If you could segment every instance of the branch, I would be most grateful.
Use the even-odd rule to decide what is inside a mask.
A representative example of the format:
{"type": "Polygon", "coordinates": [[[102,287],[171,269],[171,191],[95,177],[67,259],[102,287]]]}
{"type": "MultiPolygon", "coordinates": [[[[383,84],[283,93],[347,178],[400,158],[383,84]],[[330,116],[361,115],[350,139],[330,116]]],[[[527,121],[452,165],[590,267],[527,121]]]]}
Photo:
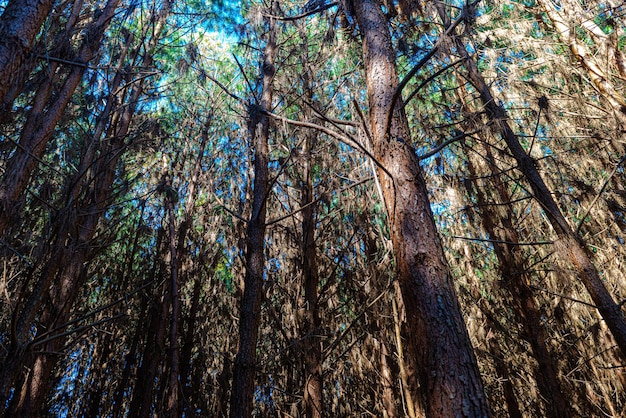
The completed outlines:
{"type": "MultiPolygon", "coordinates": [[[[268,226],[277,223],[300,212],[306,208],[317,203],[325,197],[320,195],[320,197],[293,211],[287,214],[273,220],[268,221],[265,226],[268,226]]],[[[338,193],[341,193],[355,187],[367,182],[373,179],[373,176],[371,176],[354,183],[353,183],[339,190],[338,193]]]]}
{"type": "MultiPolygon", "coordinates": [[[[29,348],[32,349],[36,347],[44,344],[58,338],[64,337],[81,332],[92,327],[118,319],[126,316],[126,313],[120,313],[112,317],[108,317],[93,323],[88,324],[57,334],[51,335],[49,337],[41,339],[37,339],[33,341],[29,344],[29,348]]],[[[43,335],[49,335],[49,333],[47,333],[43,335]]]]}
{"type": "Polygon", "coordinates": [[[338,5],[338,2],[333,2],[328,4],[320,6],[316,9],[305,12],[299,15],[282,17],[268,14],[263,14],[264,17],[273,19],[281,21],[294,21],[323,11],[338,5]]]}
{"type": "Polygon", "coordinates": [[[469,133],[463,133],[456,136],[444,142],[432,150],[423,155],[418,157],[419,160],[423,160],[428,158],[436,154],[441,151],[445,147],[466,137],[471,136],[481,131],[483,129],[479,129],[469,133]]]}
{"type": "Polygon", "coordinates": [[[578,235],[583,224],[591,209],[596,203],[612,178],[615,174],[617,170],[626,160],[626,156],[625,154],[616,165],[612,171],[588,208],[580,220],[576,230],[576,234],[578,235]]]}
{"type": "Polygon", "coordinates": [[[258,103],[258,98],[256,95],[255,90],[249,80],[246,74],[242,65],[235,54],[233,54],[233,57],[239,68],[249,88],[251,93],[254,97],[256,102],[258,103]]]}
{"type": "Polygon", "coordinates": [[[542,288],[538,287],[539,286],[530,285],[529,287],[534,290],[535,290],[547,293],[551,295],[560,297],[567,300],[585,305],[586,306],[598,309],[598,307],[592,304],[573,298],[542,288]]]}
{"type": "Polygon", "coordinates": [[[209,75],[207,75],[207,79],[208,78],[212,81],[219,87],[228,95],[241,103],[245,105],[245,101],[241,98],[228,90],[229,89],[225,86],[219,81],[213,77],[209,75]]]}
{"type": "Polygon", "coordinates": [[[391,126],[391,122],[395,105],[399,98],[403,90],[414,75],[431,59],[441,46],[446,37],[465,19],[465,14],[461,13],[459,17],[448,27],[442,36],[437,41],[430,51],[412,68],[398,85],[395,90],[387,113],[385,129],[384,132],[388,133],[391,126]]]}
{"type": "Polygon", "coordinates": [[[366,149],[357,141],[349,136],[343,135],[333,130],[318,124],[310,122],[300,121],[290,119],[273,113],[268,111],[262,110],[261,112],[273,118],[292,125],[306,127],[317,130],[326,134],[353,148],[357,148],[364,154],[374,161],[377,166],[391,178],[394,178],[389,171],[366,149]]]}
{"type": "Polygon", "coordinates": [[[405,106],[417,93],[422,88],[427,84],[440,75],[449,69],[466,60],[462,58],[442,68],[427,78],[415,88],[408,98],[403,102],[405,106]]]}
{"type": "Polygon", "coordinates": [[[97,67],[91,67],[89,66],[85,63],[74,61],[67,60],[50,56],[46,55],[42,55],[38,54],[36,57],[43,60],[48,61],[52,61],[61,63],[69,65],[76,66],[88,69],[97,69],[97,67]]]}
{"type": "Polygon", "coordinates": [[[546,245],[550,245],[554,243],[553,241],[549,241],[527,242],[515,242],[503,240],[486,239],[470,237],[454,236],[449,236],[450,238],[461,239],[471,241],[484,242],[513,245],[520,246],[546,245]]]}
{"type": "Polygon", "coordinates": [[[390,281],[384,290],[374,299],[364,307],[344,330],[327,348],[323,350],[323,357],[326,357],[347,335],[352,328],[372,306],[378,302],[382,297],[386,295],[388,291],[391,287],[392,282],[390,281]]]}

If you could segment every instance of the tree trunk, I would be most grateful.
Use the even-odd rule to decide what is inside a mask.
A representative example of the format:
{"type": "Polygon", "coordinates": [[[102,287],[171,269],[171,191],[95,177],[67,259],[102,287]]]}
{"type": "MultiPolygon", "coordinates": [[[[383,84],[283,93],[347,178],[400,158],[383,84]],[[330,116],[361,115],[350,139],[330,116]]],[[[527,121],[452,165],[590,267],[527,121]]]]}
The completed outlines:
{"type": "MultiPolygon", "coordinates": [[[[480,214],[482,224],[490,239],[503,242],[493,242],[494,251],[498,260],[503,286],[511,293],[512,307],[518,321],[523,327],[522,337],[529,342],[537,364],[534,373],[545,410],[549,416],[566,418],[572,416],[558,379],[558,366],[548,349],[546,341],[546,334],[541,324],[541,313],[535,301],[530,285],[530,279],[524,256],[519,246],[519,238],[511,217],[514,212],[510,203],[510,197],[497,174],[498,168],[490,170],[491,178],[500,195],[499,207],[495,207],[489,204],[481,188],[476,187],[474,194],[481,209],[480,214]]],[[[468,163],[470,177],[478,177],[471,159],[468,163]]],[[[485,154],[488,161],[495,161],[489,148],[485,144],[485,154]]],[[[491,342],[492,346],[496,348],[497,342],[494,337],[491,342]]],[[[498,358],[499,354],[493,353],[498,358]]]]}
{"type": "MultiPolygon", "coordinates": [[[[241,306],[239,325],[239,346],[234,365],[230,404],[230,418],[246,418],[251,416],[253,407],[254,379],[256,364],[256,349],[263,291],[266,207],[268,192],[269,173],[268,166],[269,158],[268,145],[270,126],[269,117],[262,112],[271,111],[273,91],[272,85],[275,73],[274,61],[276,56],[276,27],[274,18],[269,18],[268,39],[265,47],[262,68],[262,93],[260,105],[250,105],[249,133],[254,145],[254,186],[251,218],[248,223],[246,237],[246,267],[245,286],[241,306]]],[[[276,11],[273,5],[269,10],[276,11]]]]}
{"type": "MultiPolygon", "coordinates": [[[[46,148],[48,142],[51,137],[86,69],[86,65],[98,52],[104,34],[121,0],[109,0],[96,21],[90,24],[84,32],[84,40],[77,57],[76,61],[84,65],[75,65],[70,72],[59,92],[52,103],[46,103],[51,93],[51,80],[47,84],[46,93],[37,96],[41,102],[33,106],[20,137],[19,147],[7,163],[0,190],[0,236],[2,236],[5,228],[14,216],[17,208],[15,201],[19,199],[27,185],[31,175],[46,148]]],[[[0,95],[2,87],[1,72],[0,74],[0,95]]],[[[0,73],[2,61],[0,57],[0,73]]]]}
{"type": "Polygon", "coordinates": [[[320,321],[318,303],[318,292],[319,276],[317,262],[317,254],[315,246],[315,214],[313,202],[313,185],[311,173],[311,154],[312,140],[310,132],[307,132],[303,150],[303,174],[301,207],[303,207],[302,219],[302,265],[304,280],[304,289],[305,307],[302,328],[302,342],[304,350],[305,376],[304,399],[306,412],[306,416],[310,418],[321,418],[323,414],[322,358],[320,332],[320,321]]]}
{"type": "Polygon", "coordinates": [[[44,21],[51,11],[54,1],[50,0],[10,0],[6,6],[0,20],[0,103],[4,101],[5,96],[11,88],[15,75],[21,73],[22,65],[32,48],[36,37],[39,32],[44,21]]]}
{"type": "Polygon", "coordinates": [[[354,1],[356,20],[360,28],[363,45],[363,55],[367,80],[367,93],[370,109],[370,120],[375,156],[384,169],[377,169],[383,191],[397,267],[397,277],[406,307],[407,321],[415,350],[407,354],[416,358],[424,404],[425,415],[429,417],[484,417],[490,415],[476,360],[464,322],[452,279],[436,229],[423,176],[414,149],[409,145],[410,137],[408,122],[400,104],[391,109],[392,99],[398,85],[398,77],[388,24],[379,2],[375,0],[354,1]],[[387,126],[388,114],[392,111],[391,126],[387,126]]]}
{"type": "MultiPolygon", "coordinates": [[[[301,341],[304,354],[304,403],[307,418],[321,418],[324,414],[322,369],[321,324],[319,313],[319,297],[318,293],[319,275],[317,254],[315,242],[316,222],[316,206],[314,200],[314,189],[312,171],[314,147],[316,133],[309,130],[304,133],[305,137],[302,148],[302,168],[301,195],[302,221],[301,225],[302,235],[301,249],[304,295],[304,310],[301,329],[301,341]]],[[[314,93],[312,89],[312,69],[310,65],[303,64],[302,81],[303,92],[306,98],[310,103],[314,103],[314,93]]],[[[299,26],[299,31],[303,44],[302,48],[303,62],[309,63],[309,49],[306,28],[299,26]]],[[[307,120],[315,118],[309,106],[302,110],[307,120]]]]}

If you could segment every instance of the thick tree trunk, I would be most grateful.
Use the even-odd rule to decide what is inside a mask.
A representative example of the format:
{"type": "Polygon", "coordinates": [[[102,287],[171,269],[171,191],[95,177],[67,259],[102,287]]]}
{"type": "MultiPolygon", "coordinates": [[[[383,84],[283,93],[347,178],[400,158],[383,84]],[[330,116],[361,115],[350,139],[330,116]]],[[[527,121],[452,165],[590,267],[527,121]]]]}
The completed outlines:
{"type": "Polygon", "coordinates": [[[44,21],[51,11],[54,1],[50,0],[10,0],[6,6],[0,20],[0,103],[4,102],[5,95],[11,89],[13,80],[22,70],[22,65],[32,48],[36,37],[39,32],[44,21]]]}
{"type": "MultiPolygon", "coordinates": [[[[256,364],[256,349],[263,291],[266,206],[269,189],[269,172],[268,165],[269,159],[268,144],[270,128],[270,121],[263,111],[271,111],[273,91],[272,85],[275,73],[274,61],[276,54],[276,26],[273,18],[269,18],[269,26],[268,39],[265,47],[262,68],[262,90],[261,103],[250,107],[249,132],[254,145],[254,186],[251,218],[248,223],[246,237],[246,267],[245,286],[241,306],[239,325],[239,346],[234,365],[230,404],[230,418],[246,418],[251,416],[253,407],[254,379],[256,364]]],[[[269,9],[275,11],[274,6],[269,9]]]]}
{"type": "Polygon", "coordinates": [[[397,70],[387,20],[381,9],[381,4],[375,0],[354,1],[356,19],[361,32],[367,81],[367,93],[370,109],[370,120],[376,159],[386,170],[379,169],[378,173],[383,191],[397,267],[397,276],[405,303],[408,324],[415,351],[406,354],[415,357],[419,372],[425,415],[429,417],[484,417],[490,415],[476,360],[464,322],[452,279],[436,229],[422,173],[414,149],[409,145],[410,137],[408,122],[400,105],[393,110],[391,126],[387,126],[388,115],[398,83],[397,70]]]}

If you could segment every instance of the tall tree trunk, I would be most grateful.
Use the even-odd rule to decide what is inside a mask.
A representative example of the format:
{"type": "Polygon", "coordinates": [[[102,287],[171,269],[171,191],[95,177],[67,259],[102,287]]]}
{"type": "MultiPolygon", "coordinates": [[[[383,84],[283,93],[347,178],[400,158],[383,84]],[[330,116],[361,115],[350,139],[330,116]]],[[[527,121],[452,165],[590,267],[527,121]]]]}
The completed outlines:
{"type": "Polygon", "coordinates": [[[302,265],[304,280],[304,289],[305,307],[302,327],[305,370],[304,400],[307,418],[319,418],[323,416],[322,355],[321,348],[318,288],[319,280],[315,242],[315,213],[313,201],[313,185],[311,173],[311,161],[312,143],[311,132],[307,132],[303,147],[303,171],[301,207],[303,207],[302,214],[302,265]]]}
{"type": "Polygon", "coordinates": [[[400,103],[391,109],[398,82],[397,70],[387,21],[378,0],[364,0],[353,3],[363,43],[363,58],[366,70],[367,92],[370,109],[370,120],[375,156],[384,169],[377,169],[383,191],[397,267],[397,277],[406,306],[407,320],[415,351],[406,354],[415,357],[418,367],[425,415],[432,418],[445,416],[468,417],[484,417],[490,415],[477,363],[463,318],[450,272],[436,228],[425,184],[415,151],[409,144],[410,134],[407,120],[400,103]],[[388,127],[388,114],[392,116],[388,127]]]}
{"type": "MultiPolygon", "coordinates": [[[[62,277],[61,287],[67,284],[70,276],[78,277],[82,270],[82,255],[86,256],[88,248],[85,243],[90,240],[95,232],[94,216],[87,216],[82,226],[75,229],[76,233],[74,244],[69,246],[62,244],[70,234],[70,220],[78,221],[77,217],[68,215],[68,219],[63,219],[57,233],[56,243],[52,247],[52,251],[31,294],[27,297],[23,297],[24,302],[20,309],[15,309],[11,348],[0,370],[1,383],[0,390],[0,402],[8,396],[11,385],[14,383],[27,351],[31,350],[29,337],[35,317],[44,300],[44,295],[55,277],[62,277]]],[[[15,200],[20,195],[35,164],[35,160],[43,150],[40,140],[46,140],[52,134],[31,130],[32,134],[36,136],[35,145],[32,141],[34,137],[29,135],[23,140],[29,145],[23,150],[18,151],[10,160],[3,180],[5,187],[0,189],[0,235],[12,215],[15,200]]],[[[117,7],[119,0],[110,0],[99,19],[90,26],[93,31],[94,37],[81,48],[81,56],[87,59],[94,55],[99,47],[100,41],[107,26],[117,7]]],[[[72,71],[66,80],[61,93],[48,112],[44,123],[49,123],[48,116],[58,121],[63,109],[57,109],[62,103],[67,104],[82,75],[82,70],[79,74],[72,71]]],[[[29,379],[45,376],[52,366],[39,369],[40,374],[31,373],[29,379]]],[[[62,324],[59,318],[49,317],[49,321],[54,321],[58,325],[62,324]]],[[[11,405],[24,404],[25,400],[15,400],[11,405]]],[[[36,383],[31,386],[37,389],[47,385],[36,383]]],[[[46,128],[54,129],[55,122],[46,128]]],[[[74,291],[68,290],[69,295],[74,291]]]]}
{"type": "MultiPolygon", "coordinates": [[[[249,133],[254,146],[254,186],[251,218],[248,223],[246,237],[246,271],[244,292],[241,303],[241,311],[239,323],[239,346],[234,365],[230,404],[230,418],[246,418],[251,416],[253,407],[254,379],[256,364],[256,349],[263,291],[264,259],[267,199],[269,191],[269,171],[268,167],[269,157],[268,145],[270,128],[270,119],[264,112],[271,111],[275,70],[274,62],[276,55],[276,26],[275,19],[269,17],[268,39],[264,50],[262,68],[262,91],[261,102],[250,106],[249,133]]],[[[272,13],[276,12],[276,3],[272,1],[270,9],[272,13]]]]}
{"type": "Polygon", "coordinates": [[[380,339],[380,355],[381,373],[382,383],[381,381],[383,402],[387,416],[387,418],[397,418],[397,412],[393,387],[393,382],[391,369],[389,365],[390,358],[387,346],[386,339],[380,339]]]}
{"type": "Polygon", "coordinates": [[[6,6],[0,20],[0,103],[4,101],[5,96],[11,88],[15,75],[21,73],[22,65],[32,48],[36,37],[39,32],[44,21],[51,11],[54,1],[50,0],[10,0],[6,6]]]}
{"type": "MultiPolygon", "coordinates": [[[[84,32],[84,39],[76,60],[80,65],[76,65],[72,68],[59,92],[52,103],[41,102],[39,106],[34,106],[30,113],[24,128],[20,136],[20,145],[14,154],[7,163],[0,190],[0,236],[2,236],[5,228],[14,215],[17,208],[15,202],[22,194],[38,161],[41,157],[48,142],[51,137],[86,69],[88,63],[98,52],[104,34],[121,0],[109,0],[96,21],[92,22],[84,32]],[[35,110],[40,109],[41,113],[35,110]]],[[[48,101],[49,93],[39,99],[48,101]]],[[[0,75],[0,95],[2,86],[1,73],[0,75]]]]}
{"type": "Polygon", "coordinates": [[[176,232],[174,212],[174,192],[169,173],[166,173],[167,178],[166,182],[165,205],[168,221],[170,260],[170,270],[169,305],[171,306],[170,319],[169,342],[168,358],[169,362],[169,387],[167,403],[167,414],[171,417],[178,417],[180,414],[179,389],[179,375],[180,369],[178,335],[180,305],[179,290],[179,261],[180,253],[176,243],[176,232]]]}
{"type": "MultiPolygon", "coordinates": [[[[304,403],[307,418],[321,418],[324,414],[322,368],[322,355],[318,289],[319,281],[319,275],[317,254],[315,242],[316,222],[316,206],[314,200],[314,189],[312,171],[314,147],[316,141],[315,132],[309,130],[304,133],[305,137],[302,146],[302,169],[301,192],[302,221],[301,225],[302,235],[301,251],[304,294],[304,311],[302,319],[301,336],[301,341],[304,353],[304,403]]],[[[302,50],[304,66],[302,74],[302,85],[304,94],[309,103],[314,103],[314,93],[312,89],[312,69],[310,64],[306,69],[309,60],[308,34],[306,30],[301,24],[298,29],[303,44],[302,50]]],[[[315,117],[309,106],[302,110],[307,120],[315,117]]]]}

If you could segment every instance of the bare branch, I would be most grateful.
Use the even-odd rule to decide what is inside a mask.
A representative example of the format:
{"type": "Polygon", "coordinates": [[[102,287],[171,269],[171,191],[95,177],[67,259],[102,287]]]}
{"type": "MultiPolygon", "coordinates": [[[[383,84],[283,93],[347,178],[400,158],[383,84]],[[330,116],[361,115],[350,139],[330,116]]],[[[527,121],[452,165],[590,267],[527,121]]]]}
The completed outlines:
{"type": "Polygon", "coordinates": [[[264,17],[273,19],[281,21],[293,21],[298,20],[323,11],[338,5],[338,2],[333,2],[321,6],[313,10],[307,11],[301,14],[294,16],[286,16],[284,17],[267,14],[263,14],[264,17]]]}
{"type": "MultiPolygon", "coordinates": [[[[317,203],[325,197],[322,196],[287,214],[273,220],[268,221],[265,226],[269,226],[276,223],[295,215],[300,212],[306,208],[317,203]]],[[[339,190],[338,192],[341,193],[350,189],[356,187],[369,181],[375,177],[371,176],[349,185],[339,190]]]]}
{"type": "Polygon", "coordinates": [[[516,242],[503,240],[485,239],[472,237],[454,236],[448,236],[451,238],[466,240],[470,241],[483,242],[493,243],[504,244],[519,246],[524,246],[545,245],[551,245],[555,242],[551,241],[524,242],[516,242]]]}

